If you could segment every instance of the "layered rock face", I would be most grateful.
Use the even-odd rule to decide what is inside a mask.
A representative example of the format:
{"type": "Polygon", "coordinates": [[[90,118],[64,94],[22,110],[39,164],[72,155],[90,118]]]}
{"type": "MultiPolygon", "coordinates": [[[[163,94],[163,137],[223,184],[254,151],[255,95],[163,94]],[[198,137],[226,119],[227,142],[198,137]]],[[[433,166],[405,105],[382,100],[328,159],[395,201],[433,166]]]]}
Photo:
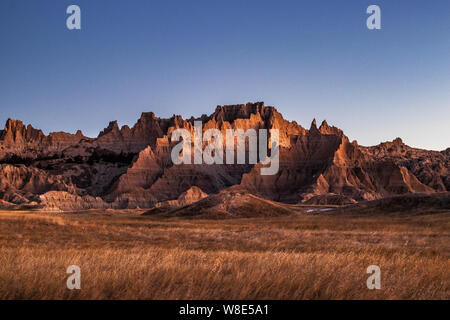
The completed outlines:
{"type": "Polygon", "coordinates": [[[55,132],[45,136],[41,130],[34,129],[31,125],[26,126],[19,120],[8,119],[5,125],[5,129],[0,132],[0,158],[5,159],[17,157],[35,159],[38,157],[44,157],[53,156],[61,152],[66,148],[78,144],[82,139],[86,140],[89,138],[84,137],[81,131],[78,131],[75,135],[63,132],[55,132]]]}
{"type": "Polygon", "coordinates": [[[68,178],[58,175],[51,175],[44,171],[37,168],[20,165],[15,166],[7,164],[0,164],[0,196],[2,200],[15,204],[20,204],[37,201],[39,200],[39,195],[44,193],[49,190],[62,191],[66,191],[74,193],[80,192],[71,182],[68,178]]]}
{"type": "MultiPolygon", "coordinates": [[[[174,116],[168,119],[160,119],[152,113],[144,113],[132,128],[125,126],[119,128],[117,121],[113,121],[95,138],[87,138],[79,131],[75,134],[60,132],[47,135],[29,125],[25,126],[21,121],[9,119],[0,134],[0,197],[2,207],[11,208],[15,205],[32,204],[45,209],[56,210],[81,210],[95,208],[145,208],[186,205],[234,186],[261,198],[289,203],[328,204],[345,204],[377,199],[400,194],[448,192],[450,188],[450,149],[440,152],[416,149],[407,146],[399,139],[371,147],[364,147],[350,141],[339,128],[329,126],[325,120],[318,128],[315,119],[308,130],[295,123],[288,121],[273,107],[266,106],[262,103],[249,103],[245,105],[218,106],[212,114],[186,120],[179,116],[174,116]],[[201,121],[203,130],[217,129],[225,136],[227,129],[241,130],[279,129],[279,171],[273,175],[260,175],[261,163],[253,164],[188,164],[174,165],[171,160],[171,150],[179,142],[171,141],[171,133],[177,129],[185,129],[193,135],[195,121],[201,121]]],[[[248,154],[249,144],[247,140],[245,147],[248,154]]],[[[203,148],[207,146],[207,142],[203,142],[203,148]]]]}
{"type": "Polygon", "coordinates": [[[197,202],[209,196],[199,188],[195,186],[193,186],[186,191],[180,194],[180,196],[175,200],[169,200],[162,202],[156,203],[155,208],[162,209],[172,209],[186,206],[197,202]]]}

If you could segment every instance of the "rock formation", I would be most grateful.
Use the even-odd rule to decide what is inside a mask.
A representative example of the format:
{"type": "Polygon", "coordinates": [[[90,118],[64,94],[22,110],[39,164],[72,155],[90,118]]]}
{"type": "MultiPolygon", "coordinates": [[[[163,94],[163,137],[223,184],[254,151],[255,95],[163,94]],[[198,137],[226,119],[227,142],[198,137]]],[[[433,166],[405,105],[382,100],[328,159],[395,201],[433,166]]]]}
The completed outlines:
{"type": "Polygon", "coordinates": [[[231,218],[242,217],[246,218],[255,217],[269,217],[286,215],[290,215],[293,211],[281,204],[255,196],[239,186],[234,186],[223,190],[216,194],[208,196],[190,204],[180,208],[174,207],[165,207],[164,210],[153,209],[143,214],[150,215],[158,213],[162,213],[169,216],[197,217],[212,218],[231,218]]]}
{"type": "Polygon", "coordinates": [[[25,126],[21,121],[8,119],[4,129],[0,131],[0,207],[13,208],[18,205],[36,205],[41,208],[55,210],[81,210],[95,208],[178,208],[203,199],[207,193],[211,197],[221,194],[221,199],[235,199],[239,194],[231,198],[220,192],[233,188],[246,191],[244,199],[255,196],[259,199],[289,203],[324,204],[348,204],[384,198],[395,195],[423,193],[450,192],[450,149],[440,152],[411,148],[398,139],[370,147],[359,146],[356,141],[350,142],[341,129],[329,125],[325,120],[318,128],[315,119],[308,130],[293,121],[288,121],[274,108],[260,102],[243,105],[218,106],[212,114],[188,119],[175,115],[168,119],[160,119],[152,112],[144,113],[133,127],[124,126],[119,128],[117,121],[113,121],[95,138],[87,138],[79,131],[75,134],[60,132],[47,135],[29,125],[25,126]],[[253,164],[174,165],[170,158],[171,149],[177,142],[171,141],[171,133],[180,127],[193,133],[195,121],[202,121],[203,130],[214,128],[220,130],[224,136],[227,129],[279,129],[280,165],[277,175],[265,176],[260,174],[261,163],[253,164]]]}
{"type": "Polygon", "coordinates": [[[168,200],[163,202],[159,202],[155,204],[155,208],[162,209],[170,209],[179,208],[199,201],[209,196],[199,188],[195,186],[193,186],[181,194],[176,200],[168,200]]]}

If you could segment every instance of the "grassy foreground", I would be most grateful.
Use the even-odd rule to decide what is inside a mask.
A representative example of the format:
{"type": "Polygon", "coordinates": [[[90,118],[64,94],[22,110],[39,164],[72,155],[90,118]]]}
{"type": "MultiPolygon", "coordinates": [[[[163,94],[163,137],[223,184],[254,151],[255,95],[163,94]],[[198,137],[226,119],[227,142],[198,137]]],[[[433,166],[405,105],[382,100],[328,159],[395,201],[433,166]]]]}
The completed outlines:
{"type": "Polygon", "coordinates": [[[315,215],[298,214],[285,217],[218,220],[164,219],[130,213],[93,212],[78,214],[52,214],[29,212],[0,212],[0,299],[450,299],[450,212],[420,215],[376,215],[372,216],[339,214],[315,215]],[[69,265],[81,266],[81,290],[67,290],[66,285],[66,270],[69,265]],[[368,290],[366,268],[373,264],[381,267],[381,290],[368,290]]]}

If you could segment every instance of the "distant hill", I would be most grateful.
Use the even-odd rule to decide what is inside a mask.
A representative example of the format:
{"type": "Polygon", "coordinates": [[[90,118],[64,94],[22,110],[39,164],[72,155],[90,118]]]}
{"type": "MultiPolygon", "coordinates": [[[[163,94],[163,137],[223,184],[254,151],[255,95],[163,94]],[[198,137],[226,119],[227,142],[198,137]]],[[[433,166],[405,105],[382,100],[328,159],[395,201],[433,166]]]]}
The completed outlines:
{"type": "Polygon", "coordinates": [[[247,218],[254,217],[269,217],[292,214],[294,211],[289,209],[288,206],[258,197],[248,193],[245,189],[237,187],[233,187],[220,191],[219,193],[212,195],[194,203],[184,206],[163,211],[157,209],[153,209],[143,214],[149,215],[163,212],[166,216],[174,217],[175,216],[190,217],[213,218],[230,218],[243,217],[247,218]]]}

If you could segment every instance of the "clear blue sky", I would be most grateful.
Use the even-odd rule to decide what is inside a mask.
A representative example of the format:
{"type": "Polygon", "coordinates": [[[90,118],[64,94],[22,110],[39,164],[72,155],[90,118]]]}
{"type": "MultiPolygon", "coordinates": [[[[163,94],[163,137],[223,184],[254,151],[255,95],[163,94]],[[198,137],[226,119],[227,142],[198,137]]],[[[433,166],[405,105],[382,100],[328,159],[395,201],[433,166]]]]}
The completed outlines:
{"type": "Polygon", "coordinates": [[[266,105],[274,105],[288,120],[294,120],[308,128],[313,117],[342,128],[348,136],[363,145],[372,145],[399,137],[412,146],[438,150],[450,147],[450,1],[380,0],[279,1],[211,0],[156,1],[146,0],[113,1],[93,0],[0,0],[0,123],[11,117],[29,123],[45,132],[64,130],[73,133],[80,128],[86,135],[94,136],[112,120],[119,120],[119,124],[133,125],[142,111],[152,111],[164,118],[178,113],[186,117],[212,113],[216,105],[245,103],[249,101],[265,101],[266,105]],[[71,3],[81,6],[82,31],[71,31],[66,28],[66,9],[71,3]],[[374,3],[381,7],[382,29],[374,32],[366,28],[366,7],[374,3]]]}

